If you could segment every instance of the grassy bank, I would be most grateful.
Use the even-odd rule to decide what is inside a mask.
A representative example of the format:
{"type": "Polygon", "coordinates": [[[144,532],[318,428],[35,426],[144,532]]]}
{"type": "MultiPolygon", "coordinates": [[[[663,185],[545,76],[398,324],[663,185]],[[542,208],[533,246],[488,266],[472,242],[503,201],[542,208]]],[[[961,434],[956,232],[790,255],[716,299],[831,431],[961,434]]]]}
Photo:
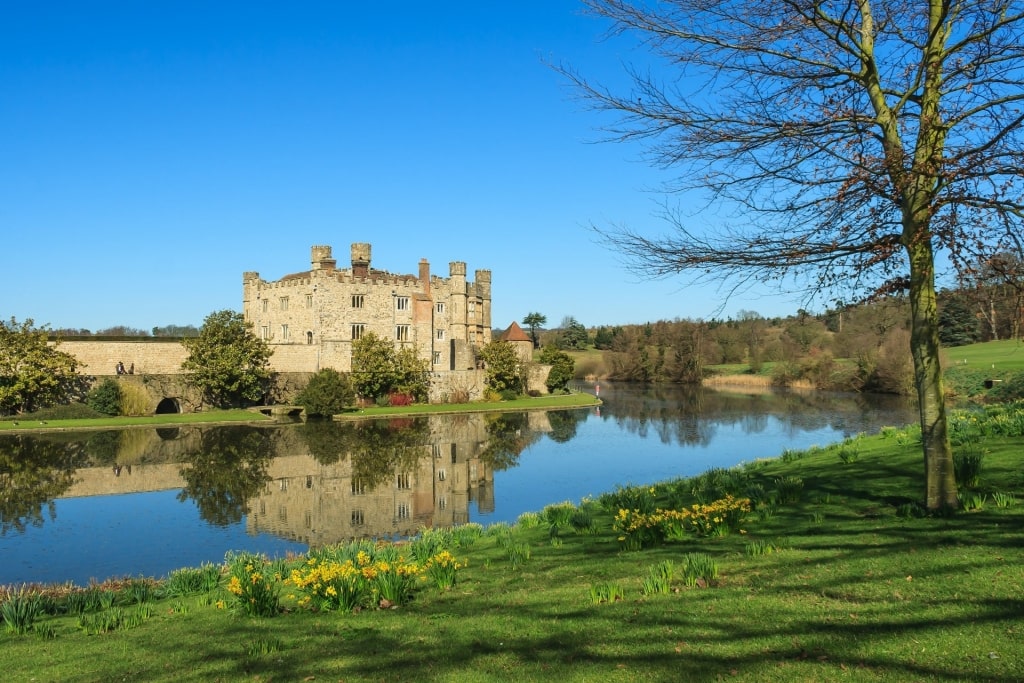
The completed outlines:
{"type": "MultiPolygon", "coordinates": [[[[1024,630],[1024,478],[1019,463],[1024,444],[1024,409],[958,416],[952,429],[961,454],[982,454],[980,472],[963,465],[965,512],[926,517],[915,503],[921,498],[922,460],[915,430],[894,428],[866,437],[646,488],[624,486],[595,500],[551,506],[512,525],[425,533],[420,541],[389,550],[413,558],[430,541],[426,557],[449,551],[460,564],[453,587],[442,589],[432,581],[418,581],[410,599],[381,603],[374,596],[355,611],[314,611],[303,603],[304,590],[273,578],[297,568],[312,576],[303,559],[266,566],[250,558],[234,564],[247,586],[280,588],[281,609],[266,617],[245,616],[241,608],[250,603],[228,591],[229,579],[221,574],[215,586],[169,589],[136,578],[91,611],[70,614],[68,598],[56,593],[24,635],[0,634],[0,664],[8,681],[392,681],[675,681],[698,680],[779,681],[1007,681],[1024,679],[1020,641],[1024,630]],[[676,510],[679,526],[657,510],[676,510]],[[751,512],[743,513],[741,498],[750,497],[751,512]]],[[[354,553],[354,546],[318,553],[319,567],[354,553]]]]}
{"type": "MultiPolygon", "coordinates": [[[[210,410],[196,413],[166,414],[138,417],[115,417],[68,419],[41,419],[37,416],[11,417],[0,420],[0,431],[106,429],[171,426],[185,424],[263,422],[272,421],[271,417],[254,410],[210,410]]],[[[440,414],[463,412],[487,412],[516,411],[584,407],[601,403],[594,396],[587,394],[575,394],[546,396],[491,403],[478,402],[462,404],[419,404],[397,407],[372,407],[355,410],[336,416],[337,420],[362,419],[376,417],[440,414]]]]}
{"type": "Polygon", "coordinates": [[[53,430],[68,430],[101,428],[106,429],[115,429],[135,427],[155,427],[197,423],[235,423],[269,421],[269,417],[257,412],[240,409],[236,410],[215,410],[193,413],[165,414],[136,417],[113,417],[66,419],[41,419],[32,415],[12,417],[0,420],[0,431],[53,430]]]}

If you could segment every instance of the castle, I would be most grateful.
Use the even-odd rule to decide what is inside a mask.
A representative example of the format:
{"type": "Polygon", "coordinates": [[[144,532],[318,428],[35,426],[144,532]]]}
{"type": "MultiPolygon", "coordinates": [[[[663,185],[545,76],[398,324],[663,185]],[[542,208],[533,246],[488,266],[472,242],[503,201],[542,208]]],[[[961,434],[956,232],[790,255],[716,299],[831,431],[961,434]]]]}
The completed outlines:
{"type": "MultiPolygon", "coordinates": [[[[428,260],[420,259],[417,275],[392,273],[371,267],[371,244],[351,244],[351,267],[338,269],[330,246],[312,246],[310,269],[268,282],[252,271],[243,273],[242,313],[256,335],[267,342],[271,348],[270,369],[278,377],[273,402],[287,402],[301,389],[310,374],[327,367],[343,372],[351,371],[352,342],[369,333],[403,347],[413,348],[418,358],[428,360],[430,371],[429,401],[442,403],[450,396],[463,395],[474,401],[482,396],[486,384],[477,360],[479,349],[491,342],[491,271],[475,270],[475,281],[467,281],[465,262],[450,262],[448,278],[431,276],[428,260]]],[[[62,349],[76,357],[82,371],[95,377],[115,374],[114,367],[121,363],[147,378],[144,385],[158,412],[181,412],[201,404],[201,397],[182,381],[176,381],[188,352],[178,340],[152,338],[126,341],[71,340],[62,342],[62,349]],[[158,375],[167,381],[155,382],[158,375]]],[[[543,388],[544,372],[532,368],[528,386],[543,388]]]]}
{"type": "Polygon", "coordinates": [[[351,267],[338,269],[330,246],[312,246],[310,269],[271,281],[261,279],[258,272],[243,273],[243,314],[257,336],[267,342],[274,352],[271,363],[279,369],[310,372],[329,367],[345,373],[351,370],[351,343],[369,333],[415,350],[417,356],[428,360],[434,374],[476,370],[477,350],[491,341],[491,271],[475,270],[475,282],[467,281],[465,262],[450,262],[448,278],[431,276],[428,260],[420,259],[417,275],[392,273],[371,268],[371,245],[365,242],[351,244],[351,267]]]}

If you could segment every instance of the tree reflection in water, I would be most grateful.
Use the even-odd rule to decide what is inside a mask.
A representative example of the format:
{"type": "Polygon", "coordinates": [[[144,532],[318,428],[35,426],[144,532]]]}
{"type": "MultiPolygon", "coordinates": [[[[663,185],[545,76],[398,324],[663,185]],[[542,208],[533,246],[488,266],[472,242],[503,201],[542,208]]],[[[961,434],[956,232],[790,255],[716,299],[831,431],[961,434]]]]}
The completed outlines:
{"type": "Polygon", "coordinates": [[[203,431],[199,449],[186,454],[180,473],[185,482],[184,488],[178,495],[178,501],[194,500],[202,519],[216,526],[226,526],[240,522],[248,511],[248,502],[269,484],[268,466],[274,456],[273,431],[255,427],[223,427],[203,431]]]}
{"type": "Polygon", "coordinates": [[[83,458],[82,444],[57,438],[31,438],[19,435],[0,438],[0,535],[23,532],[28,526],[41,526],[47,515],[51,521],[57,517],[53,499],[63,494],[74,482],[74,471],[83,458]],[[44,505],[47,513],[44,517],[44,505]]]}
{"type": "Polygon", "coordinates": [[[368,490],[372,490],[383,483],[392,479],[397,472],[412,470],[420,458],[424,456],[423,447],[429,443],[430,428],[427,418],[406,418],[378,419],[354,422],[308,421],[298,428],[312,456],[322,465],[333,464],[346,457],[351,458],[352,477],[368,490]]]}

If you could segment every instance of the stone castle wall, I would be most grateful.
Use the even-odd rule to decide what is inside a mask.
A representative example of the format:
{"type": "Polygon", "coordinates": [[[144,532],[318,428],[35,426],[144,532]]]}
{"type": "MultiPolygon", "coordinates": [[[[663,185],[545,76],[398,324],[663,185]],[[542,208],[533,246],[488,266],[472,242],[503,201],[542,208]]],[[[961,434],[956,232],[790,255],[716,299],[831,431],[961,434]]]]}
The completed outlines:
{"type": "Polygon", "coordinates": [[[121,361],[126,369],[134,365],[134,374],[147,374],[166,375],[181,374],[181,365],[188,355],[183,345],[177,340],[170,339],[165,341],[62,341],[59,345],[58,349],[75,357],[82,366],[78,369],[82,374],[96,376],[115,375],[117,363],[121,361]]]}

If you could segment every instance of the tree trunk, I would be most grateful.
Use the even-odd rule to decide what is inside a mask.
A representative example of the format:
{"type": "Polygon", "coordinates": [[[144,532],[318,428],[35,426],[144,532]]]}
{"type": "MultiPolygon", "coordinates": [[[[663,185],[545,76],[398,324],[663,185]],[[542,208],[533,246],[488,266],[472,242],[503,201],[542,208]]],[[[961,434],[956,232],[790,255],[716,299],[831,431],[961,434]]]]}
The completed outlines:
{"type": "Polygon", "coordinates": [[[911,347],[914,368],[914,379],[918,399],[925,469],[925,500],[928,510],[955,509],[959,506],[952,453],[948,435],[942,376],[939,360],[939,332],[936,294],[934,282],[934,261],[930,239],[913,239],[906,247],[910,263],[911,347]]]}

